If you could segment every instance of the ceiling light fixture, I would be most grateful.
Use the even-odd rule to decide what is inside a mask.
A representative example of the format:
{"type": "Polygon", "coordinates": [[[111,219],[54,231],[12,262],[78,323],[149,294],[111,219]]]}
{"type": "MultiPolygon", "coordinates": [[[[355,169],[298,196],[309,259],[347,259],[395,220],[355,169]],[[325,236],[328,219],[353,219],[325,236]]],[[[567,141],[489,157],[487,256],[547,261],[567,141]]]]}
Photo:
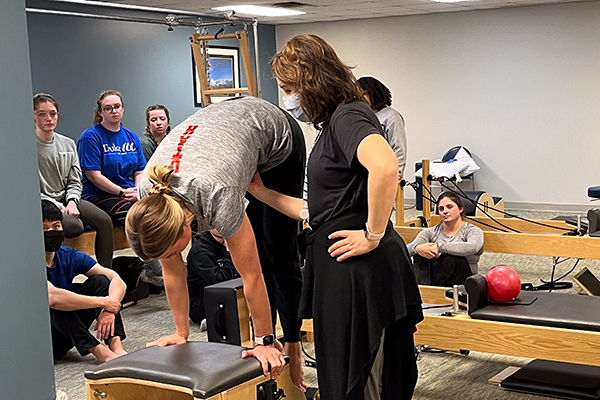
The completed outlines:
{"type": "Polygon", "coordinates": [[[307,13],[302,11],[280,8],[260,6],[250,5],[233,5],[231,6],[226,6],[214,7],[211,9],[218,11],[224,11],[233,10],[237,14],[252,16],[281,17],[286,16],[302,15],[307,13]]]}

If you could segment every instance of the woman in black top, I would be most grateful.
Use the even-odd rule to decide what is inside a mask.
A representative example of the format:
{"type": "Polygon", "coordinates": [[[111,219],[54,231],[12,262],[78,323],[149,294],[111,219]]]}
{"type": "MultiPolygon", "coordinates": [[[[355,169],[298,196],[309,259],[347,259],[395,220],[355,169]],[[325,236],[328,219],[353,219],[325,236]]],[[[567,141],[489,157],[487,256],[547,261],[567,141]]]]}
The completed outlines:
{"type": "Polygon", "coordinates": [[[291,217],[306,219],[308,210],[311,230],[307,237],[306,266],[303,289],[302,318],[314,318],[315,342],[321,398],[328,399],[405,399],[412,397],[417,376],[413,339],[414,326],[422,319],[421,300],[405,244],[393,229],[389,219],[395,198],[398,176],[397,158],[383,136],[376,116],[365,102],[350,68],[343,64],[329,44],[316,35],[294,36],[270,63],[279,85],[283,90],[285,107],[299,119],[310,122],[320,130],[308,160],[308,206],[303,200],[286,196],[265,188],[257,174],[248,189],[254,196],[291,217]]]}

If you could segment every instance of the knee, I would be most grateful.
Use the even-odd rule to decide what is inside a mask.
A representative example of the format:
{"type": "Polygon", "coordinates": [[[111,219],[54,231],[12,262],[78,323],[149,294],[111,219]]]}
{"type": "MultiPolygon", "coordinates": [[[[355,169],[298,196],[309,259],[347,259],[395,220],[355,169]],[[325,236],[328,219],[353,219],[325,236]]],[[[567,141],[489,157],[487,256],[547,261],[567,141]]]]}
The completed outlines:
{"type": "Polygon", "coordinates": [[[84,226],[83,222],[79,219],[67,214],[63,214],[63,228],[66,238],[72,238],[76,237],[80,235],[84,232],[84,226]]]}
{"type": "Polygon", "coordinates": [[[107,295],[109,288],[110,284],[110,280],[106,276],[102,275],[95,275],[88,277],[88,284],[94,287],[94,292],[98,295],[107,295]]]}
{"type": "Polygon", "coordinates": [[[95,218],[98,230],[112,230],[113,228],[113,223],[111,218],[109,214],[105,212],[100,210],[101,211],[96,214],[95,218]]]}

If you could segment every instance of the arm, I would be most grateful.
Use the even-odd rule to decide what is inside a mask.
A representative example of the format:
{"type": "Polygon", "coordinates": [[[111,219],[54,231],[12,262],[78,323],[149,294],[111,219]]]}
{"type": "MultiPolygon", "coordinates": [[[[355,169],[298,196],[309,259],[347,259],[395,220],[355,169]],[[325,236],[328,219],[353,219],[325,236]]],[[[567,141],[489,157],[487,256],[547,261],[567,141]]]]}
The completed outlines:
{"type": "Polygon", "coordinates": [[[74,148],[74,154],[75,156],[67,177],[66,193],[65,198],[68,202],[67,206],[69,206],[72,202],[76,210],[76,203],[68,200],[73,199],[79,201],[81,197],[83,185],[82,184],[82,173],[76,153],[74,148]]]}
{"type": "Polygon", "coordinates": [[[98,340],[104,340],[114,335],[114,329],[115,315],[121,310],[121,301],[125,294],[126,289],[126,285],[116,272],[96,264],[85,274],[89,277],[96,275],[103,275],[107,277],[110,282],[106,304],[98,316],[96,322],[94,329],[98,340]]]}
{"type": "Polygon", "coordinates": [[[102,171],[92,170],[85,170],[86,175],[89,180],[100,189],[108,193],[113,195],[118,196],[122,188],[117,185],[111,181],[100,172],[102,171]]]}
{"type": "Polygon", "coordinates": [[[248,190],[255,198],[293,219],[297,220],[301,220],[300,213],[303,207],[303,199],[288,196],[272,190],[265,187],[260,176],[259,172],[256,172],[252,180],[249,185],[248,190]]]}
{"type": "Polygon", "coordinates": [[[176,329],[175,333],[171,335],[163,337],[155,341],[148,343],[147,346],[152,346],[156,345],[162,347],[169,345],[186,343],[189,335],[189,300],[187,284],[187,270],[180,252],[168,258],[162,258],[161,261],[163,268],[163,279],[166,293],[173,317],[176,329]]]}
{"type": "Polygon", "coordinates": [[[388,139],[398,161],[399,172],[400,176],[403,174],[406,163],[406,156],[407,142],[404,121],[399,113],[389,120],[389,124],[386,128],[388,131],[388,139]]]}
{"type": "Polygon", "coordinates": [[[68,290],[55,287],[51,282],[47,282],[48,286],[49,305],[51,309],[63,311],[72,311],[95,308],[103,308],[108,303],[106,297],[86,296],[75,293],[68,290]]]}
{"type": "Polygon", "coordinates": [[[416,253],[415,248],[422,244],[432,243],[432,237],[431,233],[433,232],[433,228],[427,228],[423,229],[411,243],[407,244],[407,249],[410,256],[414,256],[416,253]]]}
{"type": "Polygon", "coordinates": [[[133,202],[137,201],[139,199],[138,196],[138,188],[141,181],[143,171],[136,171],[133,175],[134,180],[134,184],[135,186],[131,188],[128,188],[124,190],[123,199],[133,202]]]}
{"type": "MultiPolygon", "coordinates": [[[[372,234],[380,234],[386,229],[395,199],[398,176],[398,167],[397,160],[391,148],[382,135],[372,134],[363,139],[357,149],[357,159],[368,171],[368,215],[367,224],[372,234]]],[[[330,235],[329,239],[344,238],[338,241],[328,249],[332,257],[337,257],[337,261],[342,261],[350,257],[370,252],[378,246],[379,241],[366,240],[365,231],[339,231],[330,235]]]]}
{"type": "MultiPolygon", "coordinates": [[[[114,271],[110,269],[103,267],[97,264],[89,270],[86,275],[88,276],[99,275],[103,275],[107,277],[110,281],[108,298],[120,303],[124,296],[126,292],[126,285],[119,275],[114,271]]],[[[106,310],[115,314],[111,310],[106,310]]]]}
{"type": "MultiPolygon", "coordinates": [[[[254,335],[258,337],[273,334],[270,307],[265,283],[262,274],[255,238],[248,217],[244,214],[242,224],[236,233],[228,240],[229,248],[234,263],[243,280],[244,292],[253,321],[254,335]]],[[[272,346],[257,346],[252,350],[242,352],[242,357],[254,356],[262,363],[264,375],[268,374],[270,364],[272,379],[277,379],[285,364],[282,354],[272,346]]]]}
{"type": "Polygon", "coordinates": [[[483,230],[475,226],[469,226],[466,232],[466,242],[453,242],[441,243],[437,245],[440,253],[445,253],[458,256],[468,256],[476,254],[483,248],[484,240],[483,230]]]}

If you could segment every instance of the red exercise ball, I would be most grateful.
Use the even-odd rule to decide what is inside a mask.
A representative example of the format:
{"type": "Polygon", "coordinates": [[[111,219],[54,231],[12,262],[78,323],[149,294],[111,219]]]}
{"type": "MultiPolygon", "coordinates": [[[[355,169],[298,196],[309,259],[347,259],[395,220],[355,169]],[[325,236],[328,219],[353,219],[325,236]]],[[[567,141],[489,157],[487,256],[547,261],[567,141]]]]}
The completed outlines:
{"type": "Polygon", "coordinates": [[[488,298],[493,301],[502,302],[506,302],[511,301],[517,298],[521,289],[521,281],[518,273],[508,266],[500,265],[490,269],[485,276],[488,288],[488,298]]]}

